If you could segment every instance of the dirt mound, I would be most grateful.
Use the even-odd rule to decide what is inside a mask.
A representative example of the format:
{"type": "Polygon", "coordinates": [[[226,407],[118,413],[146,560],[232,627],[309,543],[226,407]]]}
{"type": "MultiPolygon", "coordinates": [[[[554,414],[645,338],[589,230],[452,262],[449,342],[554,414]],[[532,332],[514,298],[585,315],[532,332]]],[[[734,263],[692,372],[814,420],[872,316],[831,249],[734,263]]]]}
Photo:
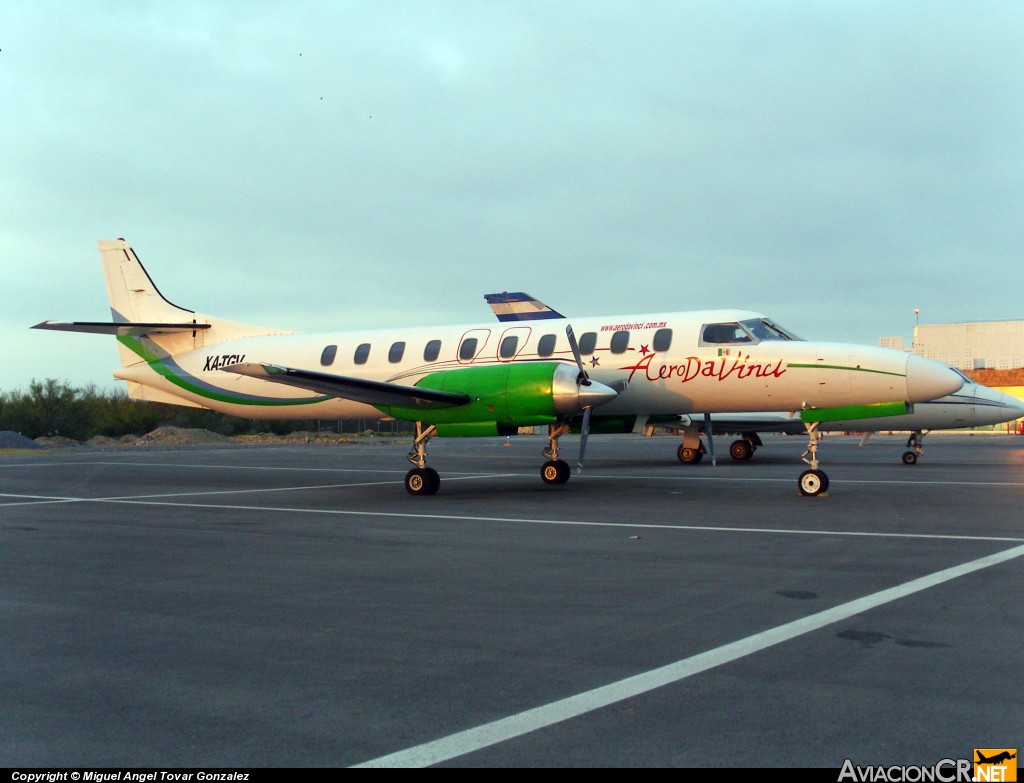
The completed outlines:
{"type": "Polygon", "coordinates": [[[173,426],[163,426],[145,435],[140,437],[130,444],[134,446],[170,446],[193,445],[224,444],[230,443],[230,439],[226,436],[204,429],[184,428],[173,426]]]}
{"type": "Polygon", "coordinates": [[[318,432],[300,431],[287,434],[283,437],[283,441],[287,443],[314,444],[327,444],[354,443],[358,442],[354,437],[331,432],[318,432]]]}
{"type": "Polygon", "coordinates": [[[84,444],[80,442],[63,436],[41,436],[34,441],[40,446],[44,448],[65,448],[80,447],[84,444]]]}
{"type": "Polygon", "coordinates": [[[95,435],[86,441],[85,445],[96,448],[116,448],[130,445],[139,438],[137,436],[129,434],[117,438],[101,435],[95,435]]]}

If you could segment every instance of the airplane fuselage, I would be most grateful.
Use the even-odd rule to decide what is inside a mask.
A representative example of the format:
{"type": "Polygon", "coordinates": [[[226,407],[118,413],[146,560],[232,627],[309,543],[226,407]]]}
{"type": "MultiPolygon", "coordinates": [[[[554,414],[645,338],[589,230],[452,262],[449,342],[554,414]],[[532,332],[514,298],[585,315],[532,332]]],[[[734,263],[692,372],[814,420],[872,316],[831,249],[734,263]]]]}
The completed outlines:
{"type": "Polygon", "coordinates": [[[617,397],[600,407],[600,415],[786,410],[894,401],[921,402],[950,392],[950,380],[945,368],[902,352],[873,347],[779,339],[704,340],[714,326],[761,319],[757,313],[737,309],[590,318],[557,319],[511,324],[427,327],[315,334],[277,334],[212,341],[206,333],[118,337],[139,361],[117,371],[114,376],[158,392],[135,396],[180,400],[249,419],[377,418],[388,414],[371,405],[232,373],[222,368],[242,363],[272,363],[319,372],[413,386],[430,373],[524,362],[576,363],[564,330],[570,322],[579,339],[583,364],[591,378],[618,391],[617,397]]]}

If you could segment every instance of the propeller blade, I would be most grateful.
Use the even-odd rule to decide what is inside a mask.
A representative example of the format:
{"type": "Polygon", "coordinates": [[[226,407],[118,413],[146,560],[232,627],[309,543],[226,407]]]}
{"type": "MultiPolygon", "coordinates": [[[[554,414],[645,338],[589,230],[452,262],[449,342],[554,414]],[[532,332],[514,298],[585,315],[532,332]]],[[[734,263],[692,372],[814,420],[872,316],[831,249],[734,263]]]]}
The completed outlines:
{"type": "Polygon", "coordinates": [[[568,340],[580,373],[581,380],[577,384],[586,386],[590,385],[589,377],[584,367],[576,338],[571,325],[567,325],[566,330],[566,335],[568,340]]]}
{"type": "Polygon", "coordinates": [[[584,412],[581,428],[580,443],[580,447],[578,459],[578,474],[582,473],[586,444],[590,426],[590,418],[593,408],[588,406],[584,412]]]}

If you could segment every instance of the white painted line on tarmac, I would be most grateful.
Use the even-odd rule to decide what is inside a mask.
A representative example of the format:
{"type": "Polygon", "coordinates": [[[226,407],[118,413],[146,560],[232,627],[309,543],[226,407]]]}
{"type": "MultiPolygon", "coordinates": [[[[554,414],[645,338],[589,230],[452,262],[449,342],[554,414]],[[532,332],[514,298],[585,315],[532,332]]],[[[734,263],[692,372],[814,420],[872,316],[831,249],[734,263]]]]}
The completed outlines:
{"type": "MultiPolygon", "coordinates": [[[[0,508],[9,506],[36,505],[48,503],[121,502],[141,501],[182,497],[204,497],[222,495],[249,495],[263,493],[305,491],[375,486],[395,486],[396,480],[391,479],[382,481],[254,488],[180,492],[98,497],[74,497],[23,495],[0,493],[0,498],[27,499],[23,502],[0,503],[0,508]]],[[[473,474],[460,476],[449,476],[444,480],[448,482],[507,477],[514,474],[473,474]]],[[[193,504],[198,507],[249,509],[249,506],[217,506],[193,504]]],[[[270,507],[252,507],[270,510],[270,507]]],[[[174,504],[178,505],[194,505],[192,504],[174,504]]],[[[314,508],[306,511],[316,511],[314,508]]]]}
{"type": "Polygon", "coordinates": [[[425,767],[465,755],[681,681],[692,676],[793,639],[837,622],[952,580],[1024,555],[1024,545],[934,573],[777,627],[691,657],[588,691],[432,741],[362,763],[357,767],[425,767]]]}
{"type": "Polygon", "coordinates": [[[1002,537],[938,534],[893,533],[839,530],[739,527],[621,522],[607,522],[479,516],[369,510],[327,509],[300,507],[256,506],[251,505],[175,502],[152,498],[111,497],[107,498],[83,498],[82,502],[92,502],[216,510],[232,510],[248,512],[268,512],[277,513],[385,518],[535,525],[700,532],[731,533],[746,533],[850,537],[1020,543],[1024,537],[1002,537]]]}

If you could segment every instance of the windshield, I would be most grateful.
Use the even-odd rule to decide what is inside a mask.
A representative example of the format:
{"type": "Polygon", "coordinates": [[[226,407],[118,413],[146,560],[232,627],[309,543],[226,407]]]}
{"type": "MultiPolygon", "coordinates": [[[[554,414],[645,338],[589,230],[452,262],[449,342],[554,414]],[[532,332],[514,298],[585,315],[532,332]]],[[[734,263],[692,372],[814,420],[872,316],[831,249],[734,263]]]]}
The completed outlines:
{"type": "Polygon", "coordinates": [[[701,332],[701,342],[705,345],[740,344],[750,344],[770,340],[801,340],[796,335],[783,329],[769,320],[761,318],[737,322],[705,324],[701,332]]]}
{"type": "Polygon", "coordinates": [[[756,338],[759,340],[802,340],[793,333],[785,330],[767,319],[752,319],[741,322],[742,326],[756,338]]]}

